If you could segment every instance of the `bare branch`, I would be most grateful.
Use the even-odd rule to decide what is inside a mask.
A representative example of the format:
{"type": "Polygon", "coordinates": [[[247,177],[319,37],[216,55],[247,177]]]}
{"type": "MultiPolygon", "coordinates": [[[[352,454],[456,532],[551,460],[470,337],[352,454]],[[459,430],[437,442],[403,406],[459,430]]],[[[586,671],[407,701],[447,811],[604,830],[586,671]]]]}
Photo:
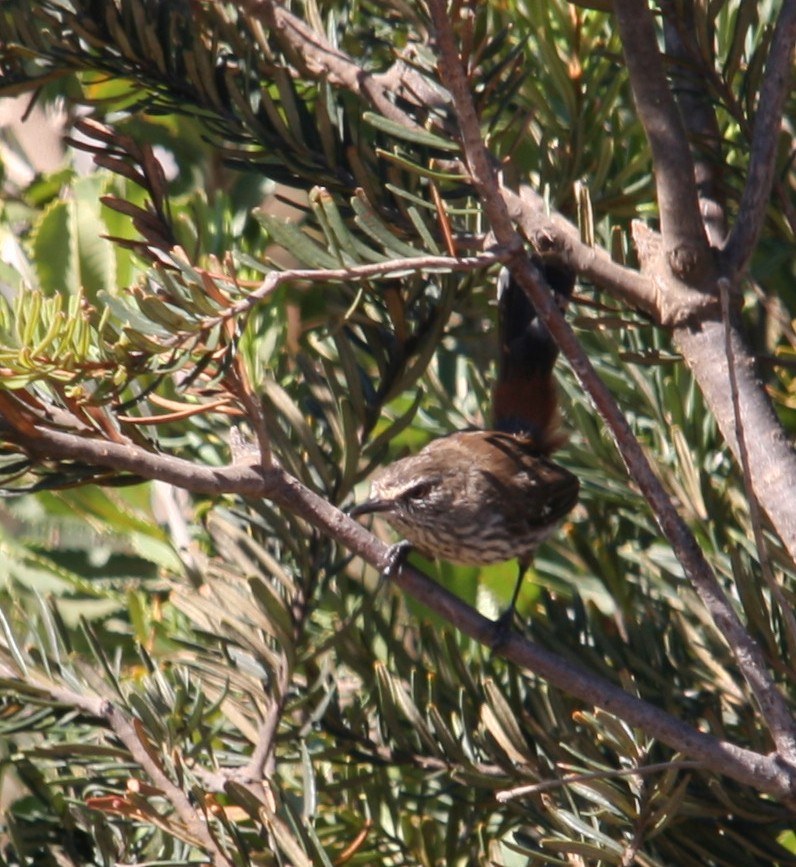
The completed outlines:
{"type": "Polygon", "coordinates": [[[721,278],[718,282],[721,299],[722,313],[722,321],[725,332],[725,352],[730,385],[730,393],[733,407],[735,432],[737,438],[739,459],[749,508],[754,538],[762,575],[774,599],[779,607],[792,647],[796,637],[796,617],[773,573],[764,538],[763,525],[760,503],[754,493],[752,478],[748,437],[745,420],[742,416],[738,378],[738,363],[732,338],[733,330],[733,309],[731,301],[731,289],[729,280],[721,278]]]}
{"type": "MultiPolygon", "coordinates": [[[[792,561],[796,563],[796,503],[792,494],[796,487],[796,458],[793,448],[781,426],[757,375],[755,359],[736,328],[732,327],[729,334],[736,377],[739,411],[746,434],[750,480],[754,497],[760,502],[789,553],[792,561]]],[[[726,359],[727,335],[721,322],[705,321],[698,329],[676,328],[673,334],[675,344],[682,353],[694,375],[725,440],[740,464],[742,460],[736,429],[736,416],[728,386],[728,373],[726,359]]]]}
{"type": "Polygon", "coordinates": [[[677,512],[607,387],[598,376],[569,325],[561,313],[539,272],[523,252],[497,187],[496,177],[489,161],[463,68],[459,62],[451,24],[443,0],[429,0],[440,52],[440,64],[444,81],[452,93],[473,182],[480,195],[497,240],[508,249],[517,251],[509,261],[512,274],[528,293],[540,317],[552,334],[611,431],[630,472],[650,504],[662,530],[721,634],[725,637],[752,691],[782,757],[789,761],[796,759],[796,727],[787,704],[767,671],[763,654],[744,627],[723,591],[693,534],[677,512]]]}
{"type": "Polygon", "coordinates": [[[646,1],[630,0],[614,0],[614,7],[637,110],[651,148],[656,184],[661,227],[668,264],[674,274],[692,284],[700,285],[711,272],[709,248],[702,219],[700,215],[693,163],[684,127],[667,82],[659,49],[653,20],[646,1]]]}
{"type": "MultiPolygon", "coordinates": [[[[674,94],[684,126],[688,135],[694,162],[694,172],[701,214],[711,245],[718,246],[725,240],[727,231],[724,199],[721,182],[724,167],[721,136],[714,108],[714,101],[707,85],[709,79],[704,70],[705,64],[694,36],[695,29],[694,0],[684,0],[676,3],[672,0],[663,0],[660,5],[664,15],[663,27],[667,55],[674,61],[670,74],[674,94]]],[[[706,50],[712,50],[712,46],[705,46],[706,50]]]]}
{"type": "Polygon", "coordinates": [[[241,7],[253,14],[261,13],[269,28],[276,32],[293,55],[302,72],[312,79],[323,79],[357,94],[366,100],[385,117],[400,123],[410,129],[419,129],[418,124],[389,98],[394,92],[396,77],[405,82],[408,90],[426,93],[428,87],[421,78],[404,64],[400,64],[400,76],[394,71],[380,75],[368,72],[357,64],[346,54],[333,46],[321,35],[275,0],[242,0],[241,7]],[[410,84],[409,80],[415,76],[418,80],[410,84]]]}
{"type": "MultiPolygon", "coordinates": [[[[398,277],[408,272],[421,271],[467,271],[488,267],[504,260],[504,256],[499,255],[500,251],[492,251],[469,257],[457,257],[431,255],[384,260],[384,261],[334,269],[292,269],[270,272],[260,286],[247,295],[243,300],[224,310],[217,316],[206,320],[207,327],[214,327],[217,323],[236,318],[250,310],[285,283],[300,281],[327,282],[356,282],[375,277],[398,277]]],[[[181,342],[183,336],[176,336],[163,343],[167,346],[181,342]]]]}
{"type": "Polygon", "coordinates": [[[738,214],[722,253],[725,273],[732,279],[745,269],[756,245],[765,217],[774,176],[776,157],[785,101],[789,92],[793,70],[794,45],[796,41],[796,0],[784,0],[774,31],[755,118],[748,174],[738,214]]]}
{"type": "MultiPolygon", "coordinates": [[[[787,800],[793,799],[796,785],[792,772],[776,756],[764,756],[707,735],[573,662],[562,658],[516,633],[512,633],[496,652],[591,706],[601,707],[685,755],[702,763],[704,768],[745,783],[759,790],[772,792],[787,800]]],[[[472,638],[489,646],[495,640],[495,622],[486,618],[448,591],[414,568],[405,566],[393,580],[400,587],[437,614],[456,624],[457,628],[472,638]]],[[[388,549],[384,549],[384,556],[373,565],[383,569],[389,564],[388,549]]]]}
{"type": "Polygon", "coordinates": [[[629,305],[643,310],[651,315],[656,315],[655,298],[650,281],[633,270],[614,262],[603,248],[590,246],[582,241],[579,228],[558,212],[549,210],[543,197],[530,186],[524,184],[517,193],[502,185],[500,190],[512,220],[537,250],[553,249],[564,257],[570,266],[582,276],[626,301],[629,305]]]}
{"type": "MultiPolygon", "coordinates": [[[[726,442],[741,466],[743,461],[736,429],[736,411],[727,385],[730,378],[727,360],[727,338],[732,340],[731,354],[734,362],[739,411],[746,429],[750,482],[753,496],[759,501],[786,547],[792,560],[796,563],[796,505],[792,493],[796,488],[796,457],[756,373],[756,362],[735,322],[730,320],[728,333],[711,311],[705,310],[706,314],[692,321],[674,321],[673,340],[692,372],[726,442]]],[[[633,225],[633,233],[644,273],[649,273],[654,283],[660,280],[662,268],[657,261],[662,254],[660,236],[637,220],[633,225]]],[[[660,294],[663,302],[672,297],[668,288],[660,294]]]]}

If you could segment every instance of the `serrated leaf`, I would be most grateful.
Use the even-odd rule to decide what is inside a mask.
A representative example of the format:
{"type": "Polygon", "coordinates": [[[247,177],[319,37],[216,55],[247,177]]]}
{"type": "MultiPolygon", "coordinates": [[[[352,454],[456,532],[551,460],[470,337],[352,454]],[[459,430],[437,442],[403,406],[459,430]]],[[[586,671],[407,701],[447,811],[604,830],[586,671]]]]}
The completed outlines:
{"type": "Polygon", "coordinates": [[[32,245],[33,256],[39,285],[45,293],[50,294],[61,291],[76,292],[79,287],[77,272],[77,261],[74,253],[76,241],[73,235],[74,226],[71,217],[69,203],[58,199],[43,211],[33,230],[32,245]]]}
{"type": "Polygon", "coordinates": [[[73,186],[74,201],[73,206],[73,220],[76,243],[75,250],[77,256],[78,278],[78,286],[84,290],[90,299],[96,298],[98,291],[111,289],[115,286],[116,268],[116,260],[114,246],[103,236],[108,230],[100,215],[100,195],[106,184],[105,178],[97,173],[78,180],[73,186]]]}

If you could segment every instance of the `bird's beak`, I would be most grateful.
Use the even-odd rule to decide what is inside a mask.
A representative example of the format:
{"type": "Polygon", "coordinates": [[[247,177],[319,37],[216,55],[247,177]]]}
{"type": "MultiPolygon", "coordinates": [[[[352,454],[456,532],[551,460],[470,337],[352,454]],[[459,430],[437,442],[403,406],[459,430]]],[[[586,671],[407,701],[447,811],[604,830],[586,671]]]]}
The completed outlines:
{"type": "Polygon", "coordinates": [[[362,503],[351,508],[348,512],[349,516],[355,517],[366,514],[389,511],[393,508],[393,504],[390,500],[376,499],[367,500],[362,503]]]}

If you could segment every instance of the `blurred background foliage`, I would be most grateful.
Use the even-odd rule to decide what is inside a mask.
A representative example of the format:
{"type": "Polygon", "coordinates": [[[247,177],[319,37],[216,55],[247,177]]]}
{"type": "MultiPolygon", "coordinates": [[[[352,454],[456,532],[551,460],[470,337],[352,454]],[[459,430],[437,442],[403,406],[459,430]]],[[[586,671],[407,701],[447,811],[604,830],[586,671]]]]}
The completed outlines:
{"type": "MultiPolygon", "coordinates": [[[[1,449],[0,466],[8,496],[0,505],[0,604],[4,670],[18,672],[0,683],[0,858],[11,864],[200,863],[204,856],[170,804],[120,742],[81,709],[51,700],[48,684],[111,698],[129,714],[164,768],[205,814],[220,847],[234,864],[796,864],[790,814],[751,790],[677,762],[678,756],[607,713],[593,711],[499,659],[397,594],[345,551],[270,503],[200,498],[73,464],[35,466],[12,448],[1,449]],[[622,770],[673,760],[655,775],[593,777],[498,803],[495,793],[573,773],[622,770]],[[269,721],[275,722],[266,791],[256,796],[226,772],[246,766],[269,721]]],[[[357,97],[310,73],[280,34],[268,31],[254,6],[146,0],[8,1],[0,11],[0,93],[8,110],[0,139],[0,327],[5,409],[46,402],[101,430],[112,430],[210,466],[228,462],[229,426],[244,422],[247,387],[260,397],[275,452],[286,469],[331,501],[344,506],[363,496],[372,469],[451,430],[488,424],[494,354],[494,271],[446,272],[358,282],[291,282],[225,320],[274,267],[331,268],[444,251],[437,195],[462,251],[477,250],[487,228],[473,193],[445,164],[457,151],[421,4],[305,1],[294,9],[308,26],[369,70],[384,71],[400,56],[439,98],[431,110],[397,99],[426,128],[415,134],[363,108],[357,97]],[[48,136],[56,156],[38,164],[48,136]]],[[[560,365],[561,397],[570,441],[559,458],[583,480],[580,506],[539,555],[520,602],[531,637],[720,738],[766,752],[768,741],[722,637],[708,621],[595,413],[566,366],[560,365]]],[[[495,2],[475,6],[459,32],[487,142],[513,183],[529,183],[617,257],[631,259],[630,218],[655,219],[654,186],[646,144],[633,110],[619,41],[605,3],[495,2]]],[[[571,316],[580,337],[788,692],[793,691],[793,630],[762,584],[742,482],[687,370],[672,353],[665,332],[581,283],[571,316]]],[[[714,103],[726,165],[722,193],[732,216],[744,182],[754,105],[778,3],[695,3],[690,56],[714,103]]],[[[794,187],[792,129],[785,128],[772,206],[747,289],[747,318],[765,367],[783,419],[793,429],[794,187]]],[[[514,563],[480,570],[425,563],[439,579],[488,613],[511,591],[514,563]]],[[[774,539],[766,539],[775,572],[791,604],[793,571],[774,539]]],[[[662,2],[660,12],[676,23],[684,5],[662,2]]]]}

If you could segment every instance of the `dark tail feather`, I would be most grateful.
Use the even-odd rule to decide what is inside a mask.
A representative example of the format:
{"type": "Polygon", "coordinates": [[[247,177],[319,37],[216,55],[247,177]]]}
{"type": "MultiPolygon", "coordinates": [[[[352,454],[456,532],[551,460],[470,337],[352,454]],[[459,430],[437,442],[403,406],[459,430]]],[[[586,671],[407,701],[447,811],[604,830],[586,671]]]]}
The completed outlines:
{"type": "MultiPolygon", "coordinates": [[[[498,325],[500,348],[498,377],[493,394],[493,425],[495,429],[511,433],[526,434],[534,440],[535,448],[541,454],[550,454],[566,440],[559,428],[560,422],[556,387],[553,370],[558,353],[558,346],[538,317],[531,301],[507,270],[503,268],[498,279],[498,325]]],[[[565,309],[574,287],[575,274],[561,260],[534,256],[534,264],[542,271],[561,309],[565,309]]]]}

